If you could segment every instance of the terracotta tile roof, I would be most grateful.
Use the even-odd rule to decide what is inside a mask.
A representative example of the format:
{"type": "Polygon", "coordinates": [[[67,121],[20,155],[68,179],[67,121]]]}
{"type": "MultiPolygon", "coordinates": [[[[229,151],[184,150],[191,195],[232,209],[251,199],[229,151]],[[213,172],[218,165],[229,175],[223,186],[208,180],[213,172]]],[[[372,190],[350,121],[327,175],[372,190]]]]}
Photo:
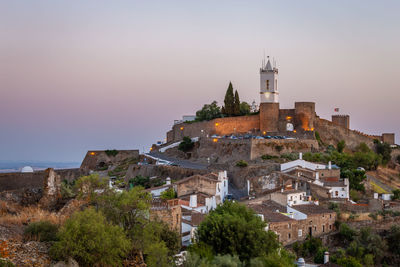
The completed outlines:
{"type": "Polygon", "coordinates": [[[269,200],[267,201],[266,201],[261,204],[250,204],[247,206],[254,210],[257,214],[261,214],[264,216],[264,220],[268,222],[284,222],[295,221],[295,220],[287,216],[280,213],[281,212],[286,212],[286,207],[283,206],[273,201],[269,200]]]}
{"type": "Polygon", "coordinates": [[[331,187],[343,187],[345,186],[344,181],[323,181],[324,186],[331,187]]]}
{"type": "Polygon", "coordinates": [[[334,211],[324,208],[318,205],[312,204],[305,204],[303,205],[296,205],[292,206],[292,208],[301,212],[308,215],[322,214],[327,213],[334,213],[334,211]]]}
{"type": "Polygon", "coordinates": [[[187,177],[176,182],[173,184],[179,184],[184,183],[190,180],[195,179],[201,179],[216,183],[218,182],[218,178],[217,176],[217,180],[206,176],[204,175],[192,175],[194,176],[187,177]]]}

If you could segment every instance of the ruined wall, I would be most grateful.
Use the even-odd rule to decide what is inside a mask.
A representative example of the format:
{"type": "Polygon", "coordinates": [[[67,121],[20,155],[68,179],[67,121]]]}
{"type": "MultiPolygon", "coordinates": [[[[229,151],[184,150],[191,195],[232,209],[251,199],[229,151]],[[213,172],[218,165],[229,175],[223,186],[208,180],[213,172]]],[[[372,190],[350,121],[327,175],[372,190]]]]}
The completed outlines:
{"type": "Polygon", "coordinates": [[[344,140],[346,141],[346,148],[354,149],[362,142],[366,143],[369,147],[373,148],[373,140],[376,139],[381,140],[381,136],[367,135],[357,131],[351,130],[324,119],[317,119],[316,122],[316,127],[315,129],[319,134],[323,142],[328,145],[330,144],[336,146],[339,141],[344,140]]]}
{"type": "Polygon", "coordinates": [[[350,116],[348,115],[332,115],[332,122],[345,128],[350,128],[350,116]]]}
{"type": "Polygon", "coordinates": [[[314,140],[287,139],[263,139],[259,140],[255,139],[251,139],[251,152],[250,159],[256,159],[261,157],[261,156],[266,154],[271,155],[278,155],[286,153],[299,152],[311,152],[319,149],[318,141],[314,140]]]}
{"type": "MultiPolygon", "coordinates": [[[[43,188],[44,184],[44,179],[46,175],[46,171],[36,171],[32,173],[0,173],[0,191],[22,190],[28,188],[32,189],[34,188],[36,189],[43,188]]],[[[60,174],[61,181],[65,179],[71,181],[76,179],[83,175],[86,175],[86,172],[80,169],[60,169],[55,171],[59,176],[60,174]]]]}
{"type": "Polygon", "coordinates": [[[182,140],[184,136],[196,137],[200,137],[208,135],[210,136],[214,134],[221,135],[219,136],[235,133],[246,133],[250,131],[258,130],[260,126],[259,115],[251,115],[249,116],[244,116],[221,118],[215,119],[210,121],[206,121],[191,123],[183,123],[174,125],[171,133],[168,131],[167,138],[168,143],[177,141],[182,140]]]}
{"type": "Polygon", "coordinates": [[[150,220],[159,220],[164,222],[169,225],[170,229],[175,230],[179,233],[181,233],[181,224],[182,212],[181,207],[178,199],[174,199],[165,201],[160,199],[154,199],[151,204],[150,213],[150,220]]]}
{"type": "Polygon", "coordinates": [[[117,163],[127,159],[139,159],[139,150],[117,150],[118,152],[115,156],[111,155],[107,155],[107,153],[103,150],[91,150],[87,152],[85,157],[83,161],[82,160],[81,168],[86,171],[90,170],[94,170],[108,165],[117,163]]]}
{"type": "Polygon", "coordinates": [[[211,195],[216,195],[216,181],[214,181],[207,179],[201,178],[201,176],[194,176],[196,177],[185,182],[179,183],[177,185],[177,194],[178,198],[182,196],[183,196],[197,192],[199,192],[211,195]]]}
{"type": "Polygon", "coordinates": [[[279,103],[260,103],[260,115],[259,113],[260,121],[260,127],[259,125],[260,130],[263,134],[267,134],[269,132],[278,132],[279,110],[279,103]]]}

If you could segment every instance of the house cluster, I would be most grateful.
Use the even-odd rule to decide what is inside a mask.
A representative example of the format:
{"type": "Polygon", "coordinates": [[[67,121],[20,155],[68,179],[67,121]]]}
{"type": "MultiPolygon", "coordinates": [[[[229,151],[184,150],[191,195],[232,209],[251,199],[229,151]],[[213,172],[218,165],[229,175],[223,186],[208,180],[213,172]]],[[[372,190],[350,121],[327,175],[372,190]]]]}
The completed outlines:
{"type": "Polygon", "coordinates": [[[340,169],[336,166],[329,163],[327,165],[308,162],[302,159],[302,155],[300,152],[299,159],[289,162],[280,165],[280,171],[274,172],[267,176],[257,177],[248,180],[249,196],[249,200],[245,201],[248,207],[252,208],[263,220],[267,222],[267,228],[277,234],[280,241],[285,245],[298,241],[303,240],[309,235],[314,236],[319,236],[325,234],[334,230],[334,225],[336,218],[336,213],[319,205],[321,201],[332,201],[347,202],[349,199],[349,182],[347,178],[340,178],[340,169]]]}
{"type": "Polygon", "coordinates": [[[198,226],[209,212],[214,209],[225,200],[228,194],[228,179],[226,170],[216,173],[211,173],[203,175],[194,175],[180,180],[171,184],[171,178],[168,177],[165,185],[148,189],[153,196],[153,201],[152,210],[159,215],[159,218],[171,224],[173,228],[178,229],[182,237],[182,245],[186,246],[190,244],[193,237],[198,226]],[[177,199],[166,201],[161,201],[160,197],[163,192],[172,188],[176,193],[177,199]],[[160,212],[160,206],[164,205],[164,209],[169,209],[170,213],[174,213],[173,219],[170,215],[166,216],[160,212]],[[181,212],[174,212],[175,207],[181,212]],[[160,203],[169,203],[167,204],[158,204],[160,203]]]}

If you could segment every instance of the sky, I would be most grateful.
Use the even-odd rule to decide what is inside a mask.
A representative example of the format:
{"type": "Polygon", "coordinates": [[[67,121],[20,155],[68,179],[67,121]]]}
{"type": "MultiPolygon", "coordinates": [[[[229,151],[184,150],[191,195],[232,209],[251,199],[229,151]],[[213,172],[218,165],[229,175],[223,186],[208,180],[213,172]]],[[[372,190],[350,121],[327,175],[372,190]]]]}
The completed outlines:
{"type": "Polygon", "coordinates": [[[315,101],[318,116],[329,119],[336,107],[340,108],[340,114],[350,114],[350,127],[370,134],[396,132],[396,142],[400,144],[400,28],[400,1],[310,1],[122,1],[118,0],[108,1],[0,0],[0,160],[81,161],[88,149],[133,149],[148,150],[151,144],[164,139],[174,120],[194,113],[205,104],[216,100],[221,104],[230,80],[244,102],[259,101],[259,70],[264,53],[276,59],[279,72],[280,107],[293,108],[295,101],[315,101]]]}

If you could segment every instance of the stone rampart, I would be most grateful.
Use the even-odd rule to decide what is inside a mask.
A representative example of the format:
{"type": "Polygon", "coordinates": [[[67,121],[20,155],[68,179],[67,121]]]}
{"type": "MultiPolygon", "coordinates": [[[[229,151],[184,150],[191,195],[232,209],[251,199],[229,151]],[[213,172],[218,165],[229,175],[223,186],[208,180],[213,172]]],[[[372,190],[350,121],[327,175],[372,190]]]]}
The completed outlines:
{"type": "Polygon", "coordinates": [[[113,151],[97,150],[91,150],[86,153],[84,160],[83,160],[81,165],[81,169],[87,171],[105,167],[109,165],[115,164],[127,159],[139,159],[139,150],[117,150],[113,151]]]}
{"type": "Polygon", "coordinates": [[[251,145],[250,152],[250,160],[256,159],[266,154],[279,156],[281,154],[297,152],[311,152],[319,149],[318,143],[316,140],[302,139],[252,139],[250,145],[251,145]]]}
{"type": "Polygon", "coordinates": [[[339,141],[345,140],[347,148],[354,149],[361,143],[366,143],[369,147],[373,148],[373,140],[376,139],[381,140],[381,136],[369,135],[363,133],[358,131],[349,129],[324,119],[317,119],[316,122],[316,130],[319,134],[322,141],[326,144],[330,144],[336,146],[339,141]]]}
{"type": "MultiPolygon", "coordinates": [[[[44,184],[44,180],[46,175],[46,171],[36,171],[32,173],[0,173],[0,192],[5,191],[19,190],[28,189],[36,189],[43,188],[44,184]]],[[[75,180],[81,176],[87,174],[83,170],[77,168],[73,169],[66,169],[54,170],[61,177],[61,181],[65,179],[69,181],[75,180]]]]}
{"type": "Polygon", "coordinates": [[[208,121],[197,122],[189,123],[182,123],[174,125],[172,130],[167,133],[167,142],[169,143],[178,141],[182,140],[184,136],[197,137],[204,137],[208,135],[210,136],[214,134],[222,136],[234,133],[246,133],[250,131],[258,131],[260,126],[260,121],[258,115],[251,115],[247,116],[243,116],[220,118],[208,121]]]}

